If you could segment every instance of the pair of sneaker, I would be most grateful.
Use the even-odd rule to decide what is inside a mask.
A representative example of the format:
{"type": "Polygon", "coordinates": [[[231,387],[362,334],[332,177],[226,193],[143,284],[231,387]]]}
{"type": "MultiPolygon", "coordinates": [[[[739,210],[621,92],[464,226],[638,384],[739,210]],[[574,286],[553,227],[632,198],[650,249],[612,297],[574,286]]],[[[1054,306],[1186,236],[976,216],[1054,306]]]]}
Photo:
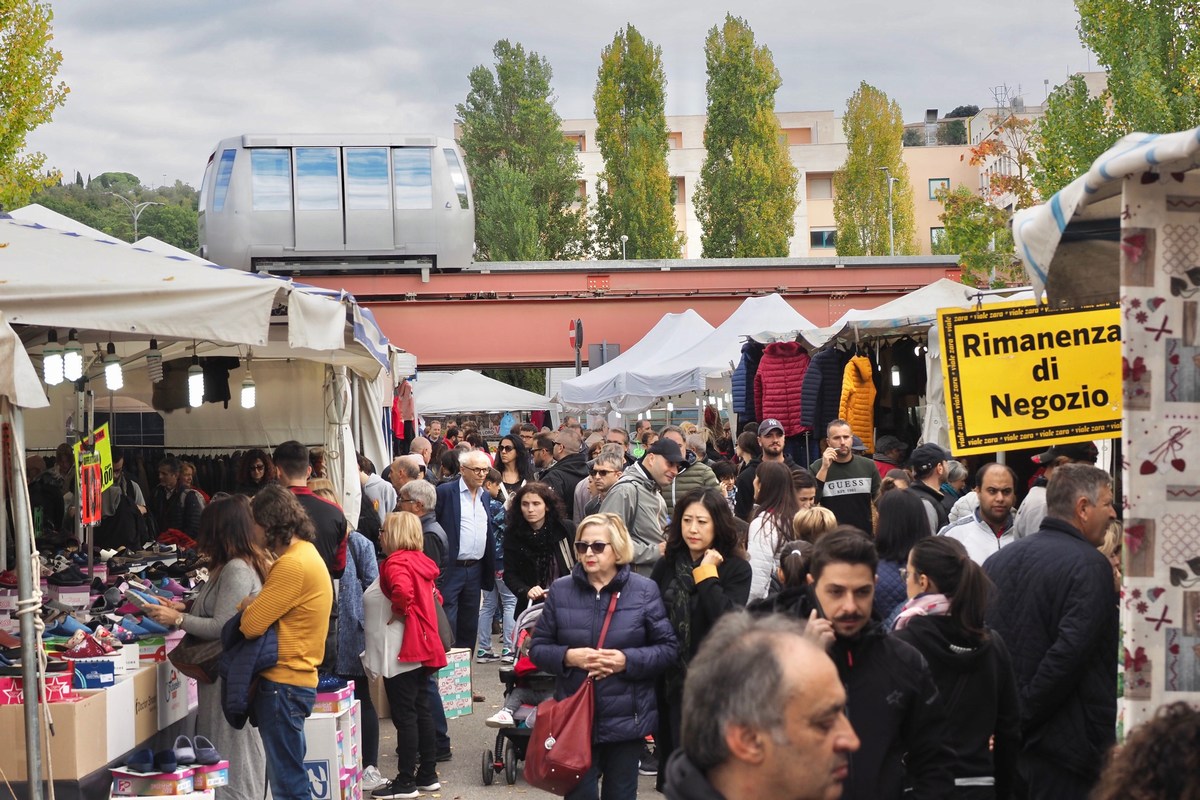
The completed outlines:
{"type": "Polygon", "coordinates": [[[506,708],[502,708],[484,721],[485,725],[492,728],[511,728],[517,725],[510,711],[506,708]]]}
{"type": "Polygon", "coordinates": [[[374,800],[408,800],[419,797],[422,792],[436,792],[442,788],[436,772],[432,770],[419,771],[415,779],[411,775],[399,774],[390,781],[384,782],[371,791],[370,796],[374,800]]]}
{"type": "Polygon", "coordinates": [[[475,659],[477,663],[491,663],[499,661],[505,664],[514,664],[516,655],[506,648],[499,657],[491,650],[485,651],[480,650],[476,652],[475,659]]]}

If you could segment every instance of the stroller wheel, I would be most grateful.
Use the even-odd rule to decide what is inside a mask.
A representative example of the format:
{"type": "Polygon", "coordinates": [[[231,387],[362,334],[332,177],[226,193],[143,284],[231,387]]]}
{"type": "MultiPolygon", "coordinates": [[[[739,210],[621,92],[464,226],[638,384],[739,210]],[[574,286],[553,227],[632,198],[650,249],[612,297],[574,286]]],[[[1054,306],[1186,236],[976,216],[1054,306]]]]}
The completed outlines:
{"type": "Polygon", "coordinates": [[[484,785],[489,786],[493,784],[495,773],[493,759],[493,754],[491,750],[484,750],[482,760],[482,777],[484,785]]]}
{"type": "Polygon", "coordinates": [[[505,776],[507,784],[511,786],[515,784],[517,777],[517,756],[515,743],[511,740],[506,742],[503,754],[505,776]]]}

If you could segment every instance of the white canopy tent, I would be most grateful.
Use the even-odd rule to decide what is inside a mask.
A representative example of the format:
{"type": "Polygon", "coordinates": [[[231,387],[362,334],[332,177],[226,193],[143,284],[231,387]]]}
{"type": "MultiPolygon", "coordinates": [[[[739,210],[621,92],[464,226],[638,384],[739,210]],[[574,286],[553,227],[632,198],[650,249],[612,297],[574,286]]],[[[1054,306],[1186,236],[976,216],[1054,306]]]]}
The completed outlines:
{"type": "Polygon", "coordinates": [[[414,398],[418,415],[439,415],[472,412],[501,413],[509,411],[538,410],[551,410],[556,406],[547,398],[487,377],[473,370],[461,370],[430,386],[422,386],[419,380],[414,386],[414,398]]]}
{"type": "Polygon", "coordinates": [[[619,410],[632,413],[648,408],[656,398],[689,392],[703,392],[709,380],[730,375],[739,358],[744,337],[768,332],[793,331],[812,327],[812,323],[792,308],[779,294],[772,294],[747,298],[721,325],[683,350],[671,354],[661,353],[655,361],[637,367],[624,377],[629,394],[640,396],[644,402],[638,407],[627,406],[619,410]]]}
{"type": "Polygon", "coordinates": [[[652,404],[658,395],[646,397],[629,388],[628,375],[640,367],[662,359],[670,359],[687,350],[714,330],[713,326],[691,308],[681,313],[667,313],[635,344],[615,358],[581,376],[564,381],[556,398],[562,405],[581,410],[606,403],[621,413],[636,413],[652,404]]]}
{"type": "Polygon", "coordinates": [[[116,241],[122,241],[55,211],[35,203],[24,206],[9,212],[13,218],[23,222],[41,225],[46,227],[69,232],[97,239],[116,241]]]}

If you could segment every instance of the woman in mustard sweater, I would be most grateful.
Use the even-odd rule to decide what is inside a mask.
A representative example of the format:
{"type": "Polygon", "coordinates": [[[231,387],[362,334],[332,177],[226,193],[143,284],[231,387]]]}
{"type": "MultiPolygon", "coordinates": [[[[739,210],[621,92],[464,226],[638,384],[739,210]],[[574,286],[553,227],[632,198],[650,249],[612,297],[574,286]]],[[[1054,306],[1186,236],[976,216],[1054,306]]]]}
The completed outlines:
{"type": "Polygon", "coordinates": [[[304,763],[306,752],[304,723],[315,702],[318,666],[324,657],[325,642],[334,589],[324,561],[312,542],[316,532],[306,512],[289,491],[272,483],[259,491],[250,502],[256,532],[277,558],[258,596],[244,601],[240,629],[247,638],[258,638],[275,624],[278,638],[278,659],[276,665],[262,671],[252,706],[266,756],[268,780],[274,800],[310,800],[311,793],[304,763]]]}

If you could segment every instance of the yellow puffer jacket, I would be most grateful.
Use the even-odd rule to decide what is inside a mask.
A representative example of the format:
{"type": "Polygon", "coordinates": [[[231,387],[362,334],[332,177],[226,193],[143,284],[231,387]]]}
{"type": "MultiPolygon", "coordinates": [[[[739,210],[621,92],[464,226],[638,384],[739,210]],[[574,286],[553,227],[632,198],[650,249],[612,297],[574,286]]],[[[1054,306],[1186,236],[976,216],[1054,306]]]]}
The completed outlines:
{"type": "Polygon", "coordinates": [[[876,393],[871,362],[866,356],[854,356],[844,370],[839,413],[840,417],[850,423],[852,433],[862,439],[868,452],[873,452],[873,413],[876,393]]]}

